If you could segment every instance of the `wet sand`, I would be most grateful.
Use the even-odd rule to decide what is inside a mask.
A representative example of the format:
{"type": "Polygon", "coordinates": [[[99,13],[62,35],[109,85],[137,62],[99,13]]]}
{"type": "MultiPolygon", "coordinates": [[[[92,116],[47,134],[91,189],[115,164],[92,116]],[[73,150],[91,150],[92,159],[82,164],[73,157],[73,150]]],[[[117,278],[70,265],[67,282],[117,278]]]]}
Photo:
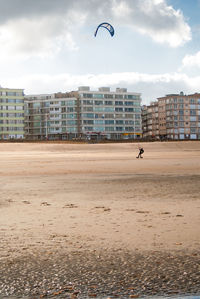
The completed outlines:
{"type": "Polygon", "coordinates": [[[35,143],[19,144],[0,143],[0,183],[1,187],[0,208],[0,249],[0,295],[22,295],[32,296],[51,295],[61,290],[56,296],[73,296],[79,298],[88,295],[103,294],[107,296],[130,296],[147,294],[192,293],[200,292],[200,254],[199,250],[200,246],[200,142],[164,142],[162,143],[144,143],[144,159],[136,159],[138,152],[138,144],[133,143],[119,144],[39,144],[35,143]],[[72,291],[60,292],[70,285],[72,291]]]}

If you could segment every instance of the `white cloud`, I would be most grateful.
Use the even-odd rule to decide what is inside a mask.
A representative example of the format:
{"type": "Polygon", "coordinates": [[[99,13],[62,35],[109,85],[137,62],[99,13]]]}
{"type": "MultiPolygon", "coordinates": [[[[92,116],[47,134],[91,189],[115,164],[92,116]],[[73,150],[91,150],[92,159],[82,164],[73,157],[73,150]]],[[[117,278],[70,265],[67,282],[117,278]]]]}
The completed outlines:
{"type": "Polygon", "coordinates": [[[0,41],[1,45],[3,45],[0,49],[1,59],[4,59],[4,57],[12,55],[16,56],[20,55],[24,58],[34,55],[42,57],[47,56],[45,57],[51,56],[58,52],[63,46],[63,45],[70,50],[76,50],[78,49],[72,37],[72,35],[68,27],[70,27],[69,23],[66,23],[65,18],[47,17],[47,16],[39,19],[35,18],[30,20],[25,18],[21,19],[16,22],[11,20],[5,24],[0,27],[0,41]]]}
{"type": "Polygon", "coordinates": [[[155,41],[159,43],[166,43],[172,47],[177,47],[192,39],[191,38],[191,30],[189,26],[186,22],[182,13],[180,10],[176,10],[171,6],[167,5],[166,0],[142,0],[144,1],[136,0],[135,1],[129,0],[121,0],[120,2],[117,0],[113,0],[114,5],[113,8],[113,12],[116,20],[120,20],[126,24],[130,26],[135,30],[141,33],[149,36],[155,41]],[[120,15],[120,10],[122,12],[120,15]]]}
{"type": "Polygon", "coordinates": [[[195,54],[193,55],[187,55],[183,58],[182,62],[182,66],[181,69],[185,68],[188,67],[186,68],[196,67],[200,67],[200,51],[195,54]]]}
{"type": "Polygon", "coordinates": [[[24,88],[26,94],[34,94],[51,93],[60,91],[64,92],[66,91],[77,90],[78,87],[85,85],[90,87],[95,90],[102,86],[110,86],[111,88],[122,87],[128,87],[129,91],[138,92],[142,94],[143,102],[147,103],[166,94],[173,93],[178,93],[182,91],[189,93],[199,92],[200,80],[200,76],[194,77],[190,77],[183,73],[151,74],[128,72],[126,73],[119,73],[92,75],[94,74],[78,75],[71,75],[66,73],[55,75],[37,74],[5,80],[0,84],[4,87],[9,86],[20,88],[24,88]]]}
{"type": "Polygon", "coordinates": [[[43,0],[42,5],[40,0],[11,0],[0,0],[1,7],[0,24],[0,44],[1,42],[0,54],[1,58],[6,57],[6,53],[15,55],[20,54],[28,57],[33,55],[46,56],[52,55],[57,53],[64,47],[71,51],[78,50],[79,36],[74,37],[73,33],[88,23],[92,26],[96,26],[97,20],[108,20],[119,26],[128,26],[134,30],[150,37],[155,41],[159,43],[166,43],[172,47],[177,47],[191,39],[191,31],[189,25],[185,22],[183,14],[178,10],[176,10],[167,4],[166,0],[95,0],[84,0],[68,1],[60,0],[59,4],[54,0],[43,0]]]}

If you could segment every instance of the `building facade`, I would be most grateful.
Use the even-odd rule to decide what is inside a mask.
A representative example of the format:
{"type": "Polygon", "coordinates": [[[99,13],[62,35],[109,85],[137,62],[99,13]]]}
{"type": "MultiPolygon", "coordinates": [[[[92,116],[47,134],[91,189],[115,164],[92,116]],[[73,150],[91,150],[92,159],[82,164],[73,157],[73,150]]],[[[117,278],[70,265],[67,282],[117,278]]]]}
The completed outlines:
{"type": "MultiPolygon", "coordinates": [[[[160,97],[157,102],[158,110],[159,139],[182,140],[200,140],[200,94],[198,93],[193,94],[189,95],[185,95],[181,92],[180,94],[171,94],[164,97],[160,97]]],[[[154,133],[149,129],[147,127],[147,132],[144,134],[150,134],[153,138],[154,133]]],[[[155,115],[151,115],[152,123],[157,121],[155,119],[155,115]]],[[[143,124],[147,123],[145,117],[143,117],[143,124]]],[[[151,107],[149,105],[147,109],[151,107]]],[[[146,137],[146,135],[143,136],[146,137]]]]}
{"type": "Polygon", "coordinates": [[[111,91],[109,87],[102,87],[97,90],[99,91],[91,91],[89,87],[79,87],[78,91],[80,106],[80,130],[82,135],[91,138],[95,137],[100,138],[104,136],[108,139],[136,139],[141,138],[142,133],[141,120],[141,96],[139,93],[127,92],[127,88],[118,88],[114,91],[111,91]]]}
{"type": "Polygon", "coordinates": [[[158,140],[159,138],[159,126],[158,107],[158,102],[153,102],[148,106],[143,106],[142,109],[142,124],[143,138],[147,139],[148,140],[154,139],[158,140]]]}
{"type": "Polygon", "coordinates": [[[26,96],[26,118],[25,122],[26,138],[35,140],[54,139],[71,139],[75,138],[92,139],[135,139],[140,138],[142,134],[141,119],[141,94],[128,92],[126,88],[118,88],[113,92],[107,87],[98,88],[98,91],[91,91],[89,87],[84,86],[78,88],[76,92],[63,93],[59,93],[48,95],[34,95],[26,96]]]}
{"type": "Polygon", "coordinates": [[[78,93],[72,93],[60,93],[41,95],[34,95],[26,96],[25,103],[25,136],[27,140],[50,140],[67,139],[71,139],[77,137],[79,132],[79,126],[78,122],[79,116],[78,107],[78,93]]]}
{"type": "Polygon", "coordinates": [[[1,88],[0,86],[0,139],[2,140],[13,139],[23,139],[24,137],[24,93],[23,89],[15,89],[1,88]]]}

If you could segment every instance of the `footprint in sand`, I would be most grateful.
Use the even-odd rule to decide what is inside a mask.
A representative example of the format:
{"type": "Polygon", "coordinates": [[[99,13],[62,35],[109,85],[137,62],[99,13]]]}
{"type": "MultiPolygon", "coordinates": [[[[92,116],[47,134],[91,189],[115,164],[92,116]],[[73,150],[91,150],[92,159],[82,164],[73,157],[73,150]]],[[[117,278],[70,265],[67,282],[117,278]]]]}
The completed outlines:
{"type": "Polygon", "coordinates": [[[39,205],[44,206],[50,206],[51,204],[47,202],[43,202],[39,205]]]}
{"type": "Polygon", "coordinates": [[[78,208],[78,206],[74,204],[69,203],[71,204],[67,204],[62,208],[78,208]]]}

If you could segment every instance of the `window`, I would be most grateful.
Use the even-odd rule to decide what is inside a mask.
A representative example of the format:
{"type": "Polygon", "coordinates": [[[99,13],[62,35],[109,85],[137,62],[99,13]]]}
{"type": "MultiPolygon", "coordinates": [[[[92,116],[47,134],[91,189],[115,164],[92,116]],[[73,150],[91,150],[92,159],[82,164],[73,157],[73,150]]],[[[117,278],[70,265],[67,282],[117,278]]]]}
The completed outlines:
{"type": "Polygon", "coordinates": [[[125,108],[125,112],[134,112],[134,108],[125,108]]]}
{"type": "Polygon", "coordinates": [[[190,116],[190,121],[193,122],[191,121],[196,121],[196,116],[190,116]]]}
{"type": "Polygon", "coordinates": [[[190,99],[190,104],[195,104],[195,99],[190,99]]]}
{"type": "Polygon", "coordinates": [[[93,111],[96,112],[103,112],[104,110],[104,108],[102,107],[94,107],[93,111]]]}
{"type": "Polygon", "coordinates": [[[89,125],[94,124],[94,121],[92,120],[83,120],[83,124],[85,124],[89,125]]]}
{"type": "Polygon", "coordinates": [[[104,131],[104,127],[94,127],[94,131],[97,132],[103,132],[104,131]]]}
{"type": "MultiPolygon", "coordinates": [[[[86,106],[88,107],[82,107],[82,111],[87,112],[93,112],[93,107],[86,106]]],[[[72,107],[71,109],[73,109],[72,107]]]]}
{"type": "Polygon", "coordinates": [[[7,106],[7,110],[15,110],[15,106],[7,106]]]}
{"type": "Polygon", "coordinates": [[[122,118],[123,118],[123,114],[115,114],[115,118],[119,118],[117,119],[122,118]]]}
{"type": "Polygon", "coordinates": [[[141,119],[141,115],[139,114],[135,114],[135,119],[141,119]]]}
{"type": "Polygon", "coordinates": [[[134,128],[132,127],[125,127],[125,131],[132,132],[134,131],[134,128]]]}
{"type": "Polygon", "coordinates": [[[83,130],[88,131],[94,131],[93,128],[93,127],[88,126],[83,128],[85,129],[83,130]]]}
{"type": "Polygon", "coordinates": [[[114,114],[105,114],[105,118],[108,118],[113,119],[114,118],[114,114]]]}
{"type": "Polygon", "coordinates": [[[115,101],[115,105],[118,106],[123,105],[123,101],[115,101]]]}
{"type": "Polygon", "coordinates": [[[107,125],[114,124],[114,120],[105,120],[105,124],[107,125]]]}
{"type": "MultiPolygon", "coordinates": [[[[137,108],[133,109],[136,110],[134,111],[140,113],[141,112],[141,108],[137,108]]],[[[131,108],[130,107],[130,109],[131,109],[131,108]]]]}
{"type": "Polygon", "coordinates": [[[84,93],[83,96],[83,98],[92,98],[93,96],[93,94],[88,94],[84,93]]]}
{"type": "Polygon", "coordinates": [[[100,125],[104,124],[104,120],[94,120],[94,124],[100,124],[100,125]]]}
{"type": "Polygon", "coordinates": [[[114,112],[114,107],[105,107],[104,110],[106,112],[114,112]]]}
{"type": "Polygon", "coordinates": [[[94,98],[98,98],[103,99],[103,94],[94,94],[93,96],[94,98]]]}
{"type": "Polygon", "coordinates": [[[77,121],[75,120],[67,120],[67,125],[76,125],[77,123],[77,121]]]}
{"type": "Polygon", "coordinates": [[[93,100],[83,100],[83,104],[86,105],[93,105],[93,100]]]}
{"type": "Polygon", "coordinates": [[[74,114],[70,113],[72,114],[68,114],[67,113],[66,118],[71,119],[73,119],[77,118],[77,114],[74,114]]]}
{"type": "Polygon", "coordinates": [[[105,105],[113,105],[113,101],[105,101],[105,105]]]}
{"type": "Polygon", "coordinates": [[[124,123],[124,121],[122,120],[116,120],[116,124],[119,125],[123,125],[124,123]]]}
{"type": "Polygon", "coordinates": [[[95,105],[103,105],[103,101],[99,101],[95,100],[94,104],[95,102],[95,105]]]}
{"type": "Polygon", "coordinates": [[[196,127],[195,129],[194,127],[190,129],[191,133],[196,133],[197,129],[196,131],[196,127]]]}
{"type": "Polygon", "coordinates": [[[125,105],[128,106],[133,106],[133,102],[129,101],[125,101],[125,105]]]}
{"type": "Polygon", "coordinates": [[[16,96],[16,92],[6,92],[6,96],[16,96]]]}
{"type": "Polygon", "coordinates": [[[117,112],[123,112],[123,108],[116,107],[115,110],[117,112]]]}
{"type": "Polygon", "coordinates": [[[111,132],[109,131],[114,131],[114,127],[105,127],[105,131],[111,132]]]}
{"type": "Polygon", "coordinates": [[[112,99],[113,97],[113,95],[111,94],[104,94],[104,98],[108,99],[112,99]]]}
{"type": "Polygon", "coordinates": [[[119,94],[116,94],[115,97],[115,99],[123,99],[123,95],[119,94]]]}
{"type": "Polygon", "coordinates": [[[123,131],[123,127],[116,127],[116,131],[123,131]]]}
{"type": "Polygon", "coordinates": [[[127,125],[134,125],[134,121],[130,120],[126,120],[125,123],[127,125]]]}
{"type": "Polygon", "coordinates": [[[190,114],[191,116],[195,116],[196,114],[196,110],[190,110],[190,114]]]}
{"type": "MultiPolygon", "coordinates": [[[[75,108],[71,107],[67,107],[67,112],[74,112],[75,108]]],[[[58,107],[57,109],[59,109],[58,107]]],[[[64,109],[66,109],[65,107],[64,109]]],[[[62,109],[63,109],[63,108],[62,107],[62,109]]]]}
{"type": "Polygon", "coordinates": [[[179,110],[179,115],[184,115],[184,110],[179,110]]]}

